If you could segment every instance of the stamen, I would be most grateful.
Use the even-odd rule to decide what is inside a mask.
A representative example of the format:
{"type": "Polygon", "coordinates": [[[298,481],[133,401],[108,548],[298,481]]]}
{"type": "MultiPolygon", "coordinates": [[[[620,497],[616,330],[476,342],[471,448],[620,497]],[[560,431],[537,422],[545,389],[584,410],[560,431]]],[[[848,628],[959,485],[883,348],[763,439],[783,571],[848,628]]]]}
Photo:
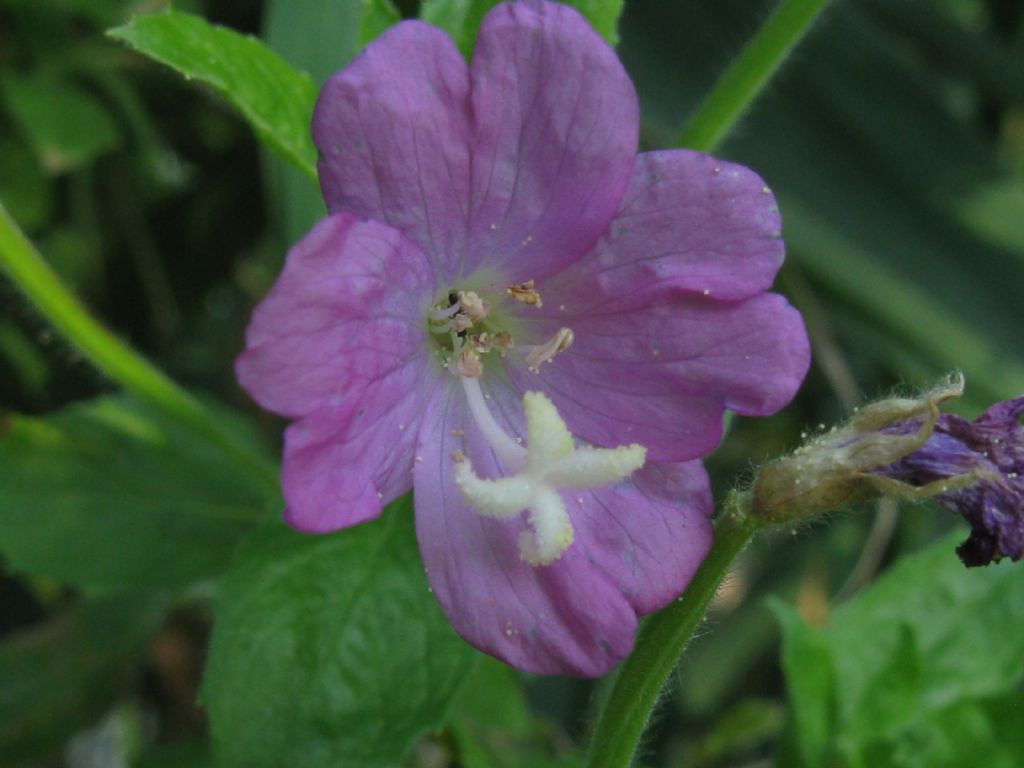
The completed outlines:
{"type": "Polygon", "coordinates": [[[478,354],[472,349],[468,347],[464,347],[460,352],[457,358],[456,369],[461,376],[466,377],[476,378],[482,375],[484,369],[478,354]]]}
{"type": "Polygon", "coordinates": [[[530,347],[525,359],[530,370],[537,373],[541,364],[553,359],[555,355],[568,349],[574,341],[573,331],[565,326],[557,331],[546,343],[530,347]]]}
{"type": "Polygon", "coordinates": [[[535,283],[532,279],[526,282],[513,284],[507,287],[507,294],[515,300],[528,305],[540,308],[542,305],[542,301],[540,295],[534,288],[535,283]]]}
{"type": "Polygon", "coordinates": [[[489,308],[477,293],[472,291],[460,291],[458,295],[460,304],[465,314],[471,321],[476,322],[483,319],[487,316],[489,308]]]}
{"type": "Polygon", "coordinates": [[[491,346],[499,351],[503,358],[514,346],[514,341],[512,335],[506,331],[501,331],[492,335],[491,346]]]}
{"type": "Polygon", "coordinates": [[[461,332],[466,330],[473,326],[473,320],[467,315],[460,312],[453,317],[451,321],[451,327],[457,332],[461,332]]]}
{"type": "Polygon", "coordinates": [[[467,341],[478,354],[485,354],[490,351],[493,345],[493,339],[491,335],[486,332],[482,332],[468,337],[467,341]]]}

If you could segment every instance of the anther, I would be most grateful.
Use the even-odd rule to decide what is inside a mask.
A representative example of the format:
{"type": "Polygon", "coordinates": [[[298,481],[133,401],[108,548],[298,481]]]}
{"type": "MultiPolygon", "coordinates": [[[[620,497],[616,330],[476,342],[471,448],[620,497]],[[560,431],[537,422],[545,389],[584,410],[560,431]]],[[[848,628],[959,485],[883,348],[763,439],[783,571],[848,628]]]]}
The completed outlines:
{"type": "Polygon", "coordinates": [[[511,334],[506,331],[501,331],[490,336],[490,343],[492,348],[498,350],[503,357],[514,347],[514,340],[511,334]]]}
{"type": "Polygon", "coordinates": [[[453,317],[451,321],[451,327],[456,333],[460,333],[468,329],[473,326],[473,322],[471,318],[464,313],[460,312],[453,317]]]}
{"type": "Polygon", "coordinates": [[[464,377],[476,378],[482,375],[484,369],[478,354],[472,349],[468,347],[464,347],[458,354],[456,365],[457,372],[464,377]]]}
{"type": "Polygon", "coordinates": [[[462,311],[471,321],[476,322],[485,318],[488,313],[488,307],[478,294],[472,291],[460,291],[458,295],[462,311]]]}
{"type": "Polygon", "coordinates": [[[532,279],[526,282],[511,284],[507,289],[507,294],[515,300],[530,306],[542,307],[542,302],[540,295],[534,288],[535,283],[532,279]]]}
{"type": "Polygon", "coordinates": [[[485,332],[473,335],[468,338],[468,342],[478,354],[484,354],[490,351],[493,345],[493,336],[485,332]]]}
{"type": "Polygon", "coordinates": [[[568,349],[573,342],[574,338],[573,330],[563,326],[548,341],[531,349],[526,356],[526,362],[530,371],[537,372],[541,364],[553,359],[555,355],[568,349]]]}

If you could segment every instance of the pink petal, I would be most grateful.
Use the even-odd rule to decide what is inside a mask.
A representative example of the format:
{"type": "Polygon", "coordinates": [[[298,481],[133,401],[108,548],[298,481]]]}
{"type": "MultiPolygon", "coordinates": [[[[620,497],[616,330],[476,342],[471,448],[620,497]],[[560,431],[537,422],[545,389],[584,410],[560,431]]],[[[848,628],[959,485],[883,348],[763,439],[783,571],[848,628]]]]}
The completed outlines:
{"type": "Polygon", "coordinates": [[[784,406],[794,395],[809,366],[809,345],[800,315],[780,295],[762,294],[743,302],[721,302],[700,298],[682,298],[625,312],[614,310],[577,315],[571,307],[550,313],[534,332],[541,339],[563,324],[575,331],[574,345],[532,374],[522,365],[507,365],[512,379],[521,390],[540,389],[548,393],[572,432],[601,447],[637,442],[647,447],[649,461],[688,461],[708,454],[721,440],[723,410],[727,408],[745,415],[767,415],[784,406]]]}
{"type": "Polygon", "coordinates": [[[470,75],[454,44],[443,32],[418,22],[402,22],[369,45],[353,64],[327,81],[314,113],[313,134],[321,154],[320,179],[329,211],[348,210],[392,224],[421,246],[430,257],[444,283],[455,283],[485,264],[509,282],[544,278],[587,253],[613,217],[628,183],[636,150],[639,119],[635,90],[614,53],[575,11],[562,5],[532,1],[499,5],[484,19],[470,75]]]}
{"type": "MultiPolygon", "coordinates": [[[[523,670],[541,674],[565,674],[588,677],[601,676],[631,651],[636,625],[636,612],[614,584],[588,562],[581,548],[571,546],[555,564],[534,568],[521,558],[517,539],[526,526],[521,520],[505,521],[486,519],[467,506],[454,483],[453,452],[461,449],[473,461],[474,469],[483,476],[500,476],[495,458],[475,428],[458,385],[454,382],[445,394],[434,399],[424,415],[417,454],[424,460],[415,462],[414,471],[417,535],[431,587],[457,632],[472,645],[523,670]]],[[[510,414],[517,407],[514,399],[503,403],[510,414]]]]}
{"type": "Polygon", "coordinates": [[[287,507],[284,517],[293,528],[308,532],[327,532],[350,526],[377,517],[384,506],[411,489],[416,437],[423,410],[439,378],[439,370],[428,358],[405,366],[350,393],[342,405],[324,407],[293,424],[286,430],[282,482],[287,507]]]}
{"type": "Polygon", "coordinates": [[[425,356],[429,347],[424,313],[435,291],[427,261],[417,247],[394,230],[378,222],[361,222],[346,213],[326,217],[289,252],[285,267],[272,290],[255,310],[246,334],[246,349],[235,363],[239,383],[264,407],[293,419],[349,400],[353,386],[382,377],[425,356]]]}
{"type": "Polygon", "coordinates": [[[719,160],[702,153],[684,150],[643,153],[637,159],[630,186],[608,231],[589,255],[542,287],[544,296],[562,296],[582,310],[581,301],[606,304],[612,300],[620,308],[637,306],[674,295],[694,294],[729,300],[746,299],[769,288],[784,258],[780,214],[774,197],[760,177],[748,168],[719,160]]]}
{"type": "Polygon", "coordinates": [[[447,280],[465,250],[470,174],[469,80],[466,62],[447,34],[422,22],[408,21],[396,25],[366,47],[351,65],[331,78],[321,92],[313,117],[313,137],[320,152],[319,175],[329,211],[347,210],[391,224],[422,247],[447,280]]]}
{"type": "Polygon", "coordinates": [[[564,268],[587,252],[610,223],[628,183],[636,151],[639,119],[635,90],[614,52],[574,9],[556,3],[520,2],[500,4],[489,13],[482,25],[472,65],[472,111],[475,123],[472,176],[471,249],[467,263],[501,267],[511,281],[540,279],[564,268]]]}
{"type": "Polygon", "coordinates": [[[239,381],[263,407],[300,420],[286,430],[283,481],[289,523],[304,531],[329,531],[375,517],[383,505],[410,489],[412,457],[422,406],[442,372],[431,356],[424,313],[435,291],[427,260],[417,246],[390,227],[374,221],[360,221],[345,213],[327,217],[291,250],[284,269],[273,289],[255,311],[247,333],[247,348],[235,364],[239,381]]]}
{"type": "Polygon", "coordinates": [[[711,520],[713,505],[708,478],[701,463],[695,461],[678,464],[649,463],[633,475],[632,481],[593,491],[568,494],[570,511],[575,525],[576,539],[574,545],[594,568],[604,574],[629,601],[638,614],[643,615],[659,610],[681,594],[711,547],[713,535],[711,520]]]}
{"type": "MultiPolygon", "coordinates": [[[[465,452],[481,476],[496,477],[502,474],[492,452],[479,436],[455,382],[431,405],[425,415],[414,469],[418,537],[432,587],[456,630],[471,643],[521,669],[542,674],[602,675],[631,651],[637,616],[661,608],[683,591],[711,544],[711,498],[706,475],[699,463],[645,466],[632,481],[592,491],[563,493],[577,538],[557,562],[535,568],[522,560],[517,540],[525,522],[486,519],[467,506],[454,483],[453,451],[465,452]]],[[[486,387],[495,416],[510,435],[524,435],[520,395],[501,385],[486,387]]]]}

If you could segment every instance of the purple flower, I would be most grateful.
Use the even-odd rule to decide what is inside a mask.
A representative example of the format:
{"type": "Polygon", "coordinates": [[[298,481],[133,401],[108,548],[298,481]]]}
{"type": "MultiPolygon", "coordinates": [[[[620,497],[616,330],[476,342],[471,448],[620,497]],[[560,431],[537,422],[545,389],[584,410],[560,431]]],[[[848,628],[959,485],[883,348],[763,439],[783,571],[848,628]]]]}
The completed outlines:
{"type": "Polygon", "coordinates": [[[389,502],[413,488],[418,539],[432,588],[457,631],[473,645],[527,671],[599,676],[630,652],[638,618],[667,604],[683,590],[711,545],[711,493],[700,461],[721,439],[723,408],[754,415],[773,413],[791,398],[807,370],[809,351],[801,318],[780,296],[766,293],[784,256],[776,203],[761,180],[747,169],[688,150],[637,154],[638,109],[635,91],[616,56],[574,10],[552,3],[529,0],[496,6],[484,20],[470,68],[445,33],[413,20],[393,27],[325,85],[313,117],[321,183],[330,214],[293,248],[276,286],[255,312],[236,371],[242,384],[262,406],[295,420],[286,432],[283,480],[289,524],[309,532],[331,531],[371,519],[389,502]]]}
{"type": "Polygon", "coordinates": [[[953,481],[953,487],[934,496],[940,503],[963,516],[972,527],[970,537],[956,549],[958,554],[966,566],[986,565],[1005,557],[1017,562],[1024,556],[1024,429],[1020,423],[1020,416],[1024,411],[1024,396],[1014,400],[998,403],[972,422],[952,414],[939,414],[931,436],[921,448],[897,462],[879,470],[881,474],[916,487],[941,487],[942,481],[953,481]]]}

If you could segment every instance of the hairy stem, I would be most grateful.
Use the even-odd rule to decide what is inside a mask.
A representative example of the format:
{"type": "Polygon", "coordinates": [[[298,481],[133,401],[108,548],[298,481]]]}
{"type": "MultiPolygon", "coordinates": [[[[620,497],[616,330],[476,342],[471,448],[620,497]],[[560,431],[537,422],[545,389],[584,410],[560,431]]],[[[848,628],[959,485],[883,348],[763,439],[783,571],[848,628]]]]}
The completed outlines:
{"type": "Polygon", "coordinates": [[[731,506],[716,524],[714,545],[683,595],[664,610],[646,619],[640,630],[634,651],[620,668],[596,723],[587,758],[586,768],[625,768],[631,764],[639,742],[662,688],[683,650],[701,621],[716,591],[734,559],[749,541],[759,526],[745,514],[738,503],[731,506]]]}
{"type": "MultiPolygon", "coordinates": [[[[748,500],[740,493],[730,498],[727,509],[716,525],[714,546],[680,599],[646,620],[639,631],[635,651],[621,666],[596,721],[587,757],[587,768],[626,768],[631,765],[644,730],[666,680],[706,612],[712,598],[735,557],[750,540],[760,525],[747,515],[748,500]]],[[[677,145],[710,152],[719,146],[828,4],[830,0],[783,0],[732,64],[723,74],[677,138],[677,145]]]]}

